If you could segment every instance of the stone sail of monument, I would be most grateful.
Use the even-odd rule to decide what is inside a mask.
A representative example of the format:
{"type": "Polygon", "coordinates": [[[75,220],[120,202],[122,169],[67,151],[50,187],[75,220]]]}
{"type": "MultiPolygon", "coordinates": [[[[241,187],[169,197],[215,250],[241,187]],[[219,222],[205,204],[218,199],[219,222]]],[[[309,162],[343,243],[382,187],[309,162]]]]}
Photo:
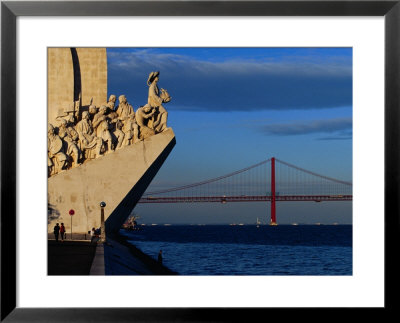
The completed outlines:
{"type": "Polygon", "coordinates": [[[68,232],[85,233],[101,226],[100,202],[107,202],[104,212],[106,232],[117,232],[131,212],[175,145],[176,141],[173,130],[167,127],[167,111],[163,105],[172,99],[166,90],[158,88],[159,72],[150,72],[147,81],[149,92],[147,103],[135,109],[128,101],[125,95],[120,95],[116,106],[117,96],[111,94],[107,103],[107,60],[105,48],[48,48],[48,55],[48,202],[48,232],[52,232],[55,223],[64,223],[68,232]],[[71,216],[70,210],[75,210],[71,216]]]}

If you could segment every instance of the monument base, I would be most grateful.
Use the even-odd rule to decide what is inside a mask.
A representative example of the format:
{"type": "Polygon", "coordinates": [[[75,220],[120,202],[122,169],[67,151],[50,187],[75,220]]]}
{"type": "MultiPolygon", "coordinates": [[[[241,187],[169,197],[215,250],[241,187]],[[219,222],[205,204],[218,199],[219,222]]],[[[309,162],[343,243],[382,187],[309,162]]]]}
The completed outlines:
{"type": "Polygon", "coordinates": [[[76,167],[53,176],[48,179],[48,233],[53,232],[53,228],[56,223],[64,223],[67,233],[71,233],[71,224],[73,233],[88,233],[93,227],[97,229],[101,224],[101,213],[100,202],[105,201],[104,215],[106,226],[106,231],[117,232],[125,221],[172,150],[176,143],[175,135],[172,129],[168,130],[106,155],[90,161],[76,167]],[[69,215],[70,209],[74,210],[74,215],[69,215]]]}

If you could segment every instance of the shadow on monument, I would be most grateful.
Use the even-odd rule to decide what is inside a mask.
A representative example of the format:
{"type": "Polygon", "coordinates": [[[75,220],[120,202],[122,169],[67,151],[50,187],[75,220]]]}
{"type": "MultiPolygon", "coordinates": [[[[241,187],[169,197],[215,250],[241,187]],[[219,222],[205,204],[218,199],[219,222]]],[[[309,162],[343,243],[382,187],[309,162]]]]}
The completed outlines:
{"type": "Polygon", "coordinates": [[[105,222],[106,230],[106,234],[114,237],[117,235],[123,224],[131,213],[134,208],[161,167],[172,150],[176,143],[175,136],[159,156],[147,170],[141,178],[109,216],[105,222]]]}
{"type": "Polygon", "coordinates": [[[54,207],[56,206],[48,202],[48,225],[52,221],[59,218],[60,216],[60,212],[54,207]]]}
{"type": "MultiPolygon", "coordinates": [[[[147,170],[141,178],[109,216],[105,222],[106,233],[107,237],[128,248],[130,254],[143,263],[150,271],[150,275],[179,275],[177,273],[159,263],[154,259],[137,248],[128,242],[126,237],[120,235],[119,232],[123,224],[138,202],[174,147],[176,143],[175,136],[159,156],[147,170]]],[[[109,258],[113,256],[113,243],[110,244],[106,243],[105,252],[109,254],[109,258]]],[[[106,267],[106,274],[112,274],[107,272],[107,264],[106,267]]],[[[118,275],[118,272],[113,272],[114,275],[118,275]]]]}

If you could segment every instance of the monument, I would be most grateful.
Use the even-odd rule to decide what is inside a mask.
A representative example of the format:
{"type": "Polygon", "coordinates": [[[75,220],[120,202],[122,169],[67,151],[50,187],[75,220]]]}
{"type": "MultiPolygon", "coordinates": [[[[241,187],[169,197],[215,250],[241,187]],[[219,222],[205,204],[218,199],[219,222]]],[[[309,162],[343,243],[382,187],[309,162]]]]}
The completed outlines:
{"type": "Polygon", "coordinates": [[[48,232],[52,233],[55,223],[65,223],[67,233],[71,231],[70,222],[74,233],[88,233],[93,227],[97,228],[101,227],[100,202],[105,201],[104,214],[106,232],[113,233],[119,230],[174,147],[176,142],[173,130],[167,127],[167,111],[163,105],[170,102],[171,98],[166,90],[158,88],[160,71],[149,71],[149,75],[144,75],[144,85],[146,78],[149,89],[148,98],[143,98],[143,105],[136,107],[132,106],[124,94],[107,96],[107,57],[105,48],[48,48],[48,232]],[[73,215],[69,214],[69,210],[74,210],[73,215]],[[73,216],[73,222],[69,220],[73,216]]]}

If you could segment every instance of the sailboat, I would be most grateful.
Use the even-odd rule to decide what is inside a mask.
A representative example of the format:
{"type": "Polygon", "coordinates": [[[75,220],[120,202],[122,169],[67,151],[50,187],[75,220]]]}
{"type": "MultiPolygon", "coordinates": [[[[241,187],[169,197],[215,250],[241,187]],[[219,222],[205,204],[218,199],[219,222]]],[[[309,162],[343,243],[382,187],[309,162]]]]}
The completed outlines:
{"type": "Polygon", "coordinates": [[[259,220],[258,216],[257,218],[257,220],[256,224],[257,228],[259,228],[261,223],[259,220]]]}

